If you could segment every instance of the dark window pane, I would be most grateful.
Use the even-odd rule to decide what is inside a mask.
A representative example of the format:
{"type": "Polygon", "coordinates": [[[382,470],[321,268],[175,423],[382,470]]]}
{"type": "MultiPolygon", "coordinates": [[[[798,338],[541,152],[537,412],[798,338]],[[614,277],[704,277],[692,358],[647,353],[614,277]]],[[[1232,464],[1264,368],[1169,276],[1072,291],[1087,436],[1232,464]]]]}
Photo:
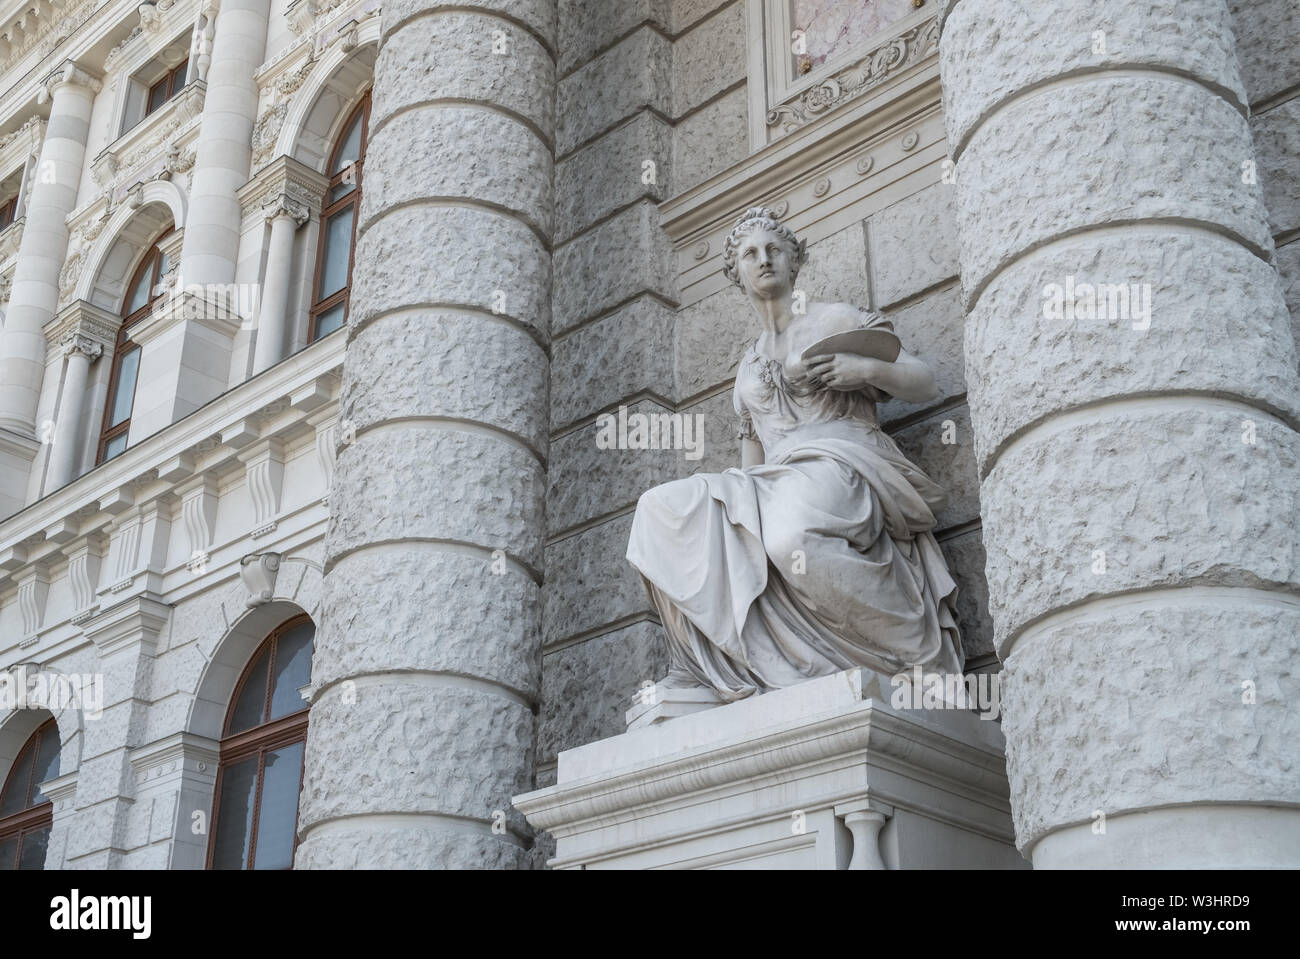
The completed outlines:
{"type": "Polygon", "coordinates": [[[331,204],[342,198],[355,189],[356,185],[354,176],[345,176],[345,178],[333,187],[331,189],[327,202],[331,204]]]}
{"type": "Polygon", "coordinates": [[[0,798],[0,817],[7,816],[27,808],[27,793],[35,751],[35,742],[29,740],[20,752],[13,766],[3,794],[0,798]]]}
{"type": "Polygon", "coordinates": [[[166,77],[152,86],[149,91],[146,109],[146,116],[150,115],[158,109],[167,99],[167,90],[168,82],[166,77]]]}
{"type": "Polygon", "coordinates": [[[304,743],[299,742],[266,753],[254,866],[257,870],[291,868],[303,758],[304,743]]]}
{"type": "Polygon", "coordinates": [[[133,402],[140,357],[140,349],[132,344],[123,357],[119,368],[109,423],[109,427],[116,426],[130,418],[133,402]]]}
{"type": "Polygon", "coordinates": [[[327,222],[324,239],[325,247],[322,259],[320,280],[317,291],[317,300],[321,300],[345,287],[348,281],[348,269],[351,251],[353,217],[355,203],[332,215],[327,222]]]}
{"type": "Polygon", "coordinates": [[[333,165],[329,172],[331,177],[358,160],[361,155],[361,133],[363,114],[359,111],[340,141],[340,145],[333,165]]]}
{"type": "Polygon", "coordinates": [[[346,301],[344,301],[317,316],[315,337],[318,339],[342,327],[346,316],[346,301]]]}
{"type": "Polygon", "coordinates": [[[18,868],[22,870],[43,870],[44,866],[50,829],[46,828],[26,833],[22,836],[21,850],[18,868]]]}
{"type": "Polygon", "coordinates": [[[123,313],[124,316],[128,316],[136,312],[147,304],[150,297],[152,278],[152,254],[150,254],[146,264],[137,277],[135,286],[130,290],[123,313]]]}
{"type": "Polygon", "coordinates": [[[173,96],[178,93],[185,86],[188,63],[188,59],[173,69],[171,76],[172,84],[171,95],[173,96]]]}
{"type": "Polygon", "coordinates": [[[266,646],[261,652],[248,674],[232,714],[228,736],[254,728],[264,722],[269,653],[270,647],[266,646]]]}
{"type": "Polygon", "coordinates": [[[258,757],[253,756],[225,767],[222,772],[222,783],[217,814],[216,833],[214,837],[213,867],[217,869],[245,869],[248,863],[249,841],[252,828],[258,757]]]}
{"type": "Polygon", "coordinates": [[[107,462],[121,453],[126,449],[128,434],[124,432],[110,440],[106,445],[105,450],[104,461],[107,462]]]}
{"type": "Polygon", "coordinates": [[[0,871],[13,871],[16,867],[16,860],[19,842],[17,837],[13,837],[4,840],[0,840],[0,871]]]}
{"type": "Polygon", "coordinates": [[[49,726],[43,731],[36,757],[35,769],[31,788],[33,795],[28,805],[36,805],[49,800],[39,792],[39,784],[59,775],[60,744],[57,729],[53,726],[49,726]]]}
{"type": "MultiPolygon", "coordinates": [[[[160,251],[159,256],[159,265],[158,272],[160,278],[167,273],[170,265],[168,256],[160,251]]],[[[154,295],[158,295],[157,289],[155,290],[154,295]]]]}
{"type": "Polygon", "coordinates": [[[298,690],[309,682],[313,639],[315,628],[311,623],[305,623],[281,635],[277,642],[269,721],[306,709],[307,705],[298,690]]]}

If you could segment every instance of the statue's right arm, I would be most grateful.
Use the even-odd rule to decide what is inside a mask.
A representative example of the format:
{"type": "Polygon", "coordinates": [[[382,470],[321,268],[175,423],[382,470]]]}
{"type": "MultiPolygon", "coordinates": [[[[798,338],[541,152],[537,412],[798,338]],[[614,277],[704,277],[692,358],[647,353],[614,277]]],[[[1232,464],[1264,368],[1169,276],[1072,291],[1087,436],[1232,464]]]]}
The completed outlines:
{"type": "Polygon", "coordinates": [[[765,460],[763,447],[759,441],[751,439],[741,439],[741,468],[747,468],[753,466],[763,465],[765,460]]]}

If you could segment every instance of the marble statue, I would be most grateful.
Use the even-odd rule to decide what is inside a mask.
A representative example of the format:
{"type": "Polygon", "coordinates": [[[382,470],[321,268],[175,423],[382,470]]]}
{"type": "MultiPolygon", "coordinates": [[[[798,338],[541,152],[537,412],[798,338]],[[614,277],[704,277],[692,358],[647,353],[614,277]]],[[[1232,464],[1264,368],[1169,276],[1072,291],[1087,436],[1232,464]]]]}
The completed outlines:
{"type": "Polygon", "coordinates": [[[667,635],[670,671],[662,686],[711,689],[726,702],[858,666],[889,676],[921,665],[927,672],[962,673],[963,657],[955,609],[957,590],[932,531],[947,494],[904,456],[878,423],[876,406],[890,395],[911,403],[934,398],[934,376],[924,363],[900,348],[888,319],[847,304],[811,302],[798,310],[794,281],[807,258],[806,246],[768,210],[753,207],[740,218],[724,245],[724,272],[750,297],[764,331],[740,363],[732,396],[742,441],[742,466],[714,474],[698,474],[650,489],[639,499],[626,556],[645,581],[667,635]],[[821,353],[820,341],[837,334],[834,344],[870,342],[858,352],[821,353]],[[892,340],[896,357],[890,362],[878,348],[892,340]]]}

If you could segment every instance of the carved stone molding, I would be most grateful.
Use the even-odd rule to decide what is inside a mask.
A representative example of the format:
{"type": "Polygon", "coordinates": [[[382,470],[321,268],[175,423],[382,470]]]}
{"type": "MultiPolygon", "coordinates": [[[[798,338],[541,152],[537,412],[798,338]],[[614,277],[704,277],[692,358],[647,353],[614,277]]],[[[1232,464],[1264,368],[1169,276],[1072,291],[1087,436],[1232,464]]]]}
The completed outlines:
{"type": "Polygon", "coordinates": [[[63,309],[46,329],[47,342],[58,347],[66,356],[69,350],[68,344],[83,344],[87,346],[73,345],[72,349],[79,349],[92,359],[103,354],[110,354],[115,343],[121,318],[85,300],[78,300],[63,309]],[[92,344],[100,349],[98,354],[88,347],[92,344]]]}
{"type": "Polygon", "coordinates": [[[301,226],[313,213],[319,213],[324,195],[328,187],[328,179],[292,157],[280,156],[262,168],[239,192],[241,207],[246,217],[260,216],[270,219],[285,212],[294,217],[301,226]]]}
{"type": "Polygon", "coordinates": [[[84,68],[72,60],[66,60],[50,73],[42,83],[38,98],[38,105],[53,99],[55,92],[64,85],[75,85],[87,87],[92,93],[97,94],[102,88],[101,77],[84,68]]]}
{"type": "Polygon", "coordinates": [[[82,25],[99,4],[99,0],[83,0],[79,3],[68,0],[37,0],[10,9],[16,11],[0,24],[0,70],[9,71],[33,50],[39,50],[41,57],[48,56],[65,38],[82,25]]]}
{"type": "Polygon", "coordinates": [[[81,353],[92,362],[104,354],[104,347],[99,341],[77,333],[73,333],[64,338],[60,345],[61,351],[65,357],[75,353],[81,353]]]}
{"type": "Polygon", "coordinates": [[[931,19],[910,29],[872,51],[859,61],[800,94],[793,102],[779,105],[768,111],[766,121],[767,127],[779,127],[782,133],[792,132],[848,101],[883,83],[891,77],[938,51],[939,27],[937,19],[931,19]]]}
{"type": "Polygon", "coordinates": [[[114,144],[100,153],[91,164],[91,176],[96,184],[118,200],[110,202],[110,206],[119,201],[121,190],[135,183],[168,178],[191,169],[194,161],[194,150],[185,148],[180,142],[199,124],[206,95],[206,83],[194,79],[157,112],[119,138],[114,144]]]}
{"type": "Polygon", "coordinates": [[[262,212],[269,223],[282,216],[286,216],[292,218],[297,226],[303,226],[310,218],[310,210],[306,204],[298,200],[293,194],[287,191],[271,194],[262,201],[262,212]]]}

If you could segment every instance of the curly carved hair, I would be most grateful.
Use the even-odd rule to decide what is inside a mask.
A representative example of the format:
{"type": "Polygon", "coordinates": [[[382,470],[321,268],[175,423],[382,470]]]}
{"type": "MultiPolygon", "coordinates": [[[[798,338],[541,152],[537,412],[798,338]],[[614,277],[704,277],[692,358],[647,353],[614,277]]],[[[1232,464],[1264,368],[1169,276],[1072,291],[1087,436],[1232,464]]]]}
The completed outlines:
{"type": "Polygon", "coordinates": [[[765,229],[775,233],[789,244],[795,277],[808,259],[806,241],[799,239],[790,228],[782,224],[772,211],[763,207],[754,207],[747,210],[737,221],[731,232],[724,241],[723,256],[724,275],[737,286],[741,285],[737,262],[738,249],[742,238],[759,229],[765,229]]]}

